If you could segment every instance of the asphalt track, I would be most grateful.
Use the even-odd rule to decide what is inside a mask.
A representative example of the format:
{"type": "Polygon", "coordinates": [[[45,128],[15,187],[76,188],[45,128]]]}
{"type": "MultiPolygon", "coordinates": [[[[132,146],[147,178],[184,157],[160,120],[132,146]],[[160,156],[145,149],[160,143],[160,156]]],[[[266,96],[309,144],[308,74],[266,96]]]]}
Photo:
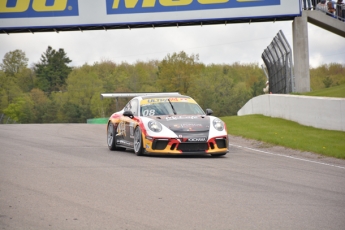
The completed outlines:
{"type": "Polygon", "coordinates": [[[314,229],[345,230],[345,162],[340,160],[330,163],[321,158],[295,155],[286,155],[275,148],[259,149],[232,140],[229,154],[221,158],[201,157],[138,157],[131,151],[111,152],[106,146],[106,134],[105,125],[76,124],[31,124],[29,125],[0,125],[0,229],[33,229],[37,230],[56,229],[138,229],[142,230],[149,229],[165,230],[174,229],[208,229],[212,230],[239,229],[284,229],[303,230],[314,229]]]}

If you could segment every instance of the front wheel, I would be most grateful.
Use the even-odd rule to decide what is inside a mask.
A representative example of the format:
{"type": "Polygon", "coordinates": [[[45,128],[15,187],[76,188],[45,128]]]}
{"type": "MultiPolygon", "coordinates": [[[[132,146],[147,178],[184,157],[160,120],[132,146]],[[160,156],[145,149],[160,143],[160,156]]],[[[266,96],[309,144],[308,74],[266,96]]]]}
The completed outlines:
{"type": "Polygon", "coordinates": [[[107,144],[109,149],[112,150],[125,150],[125,148],[123,148],[117,147],[116,142],[116,137],[117,131],[116,131],[114,126],[113,123],[110,122],[108,125],[107,134],[107,144]]]}
{"type": "Polygon", "coordinates": [[[139,126],[137,126],[136,130],[135,128],[134,137],[134,151],[137,156],[142,156],[144,152],[142,136],[142,134],[141,130],[139,126]]]}

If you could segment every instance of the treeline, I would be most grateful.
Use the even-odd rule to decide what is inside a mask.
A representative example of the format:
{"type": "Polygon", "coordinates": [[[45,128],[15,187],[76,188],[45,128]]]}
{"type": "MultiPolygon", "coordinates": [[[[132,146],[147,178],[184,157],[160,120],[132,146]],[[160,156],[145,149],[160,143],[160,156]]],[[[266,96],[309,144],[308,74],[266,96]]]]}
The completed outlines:
{"type": "MultiPolygon", "coordinates": [[[[101,100],[100,93],[129,92],[178,92],[193,97],[204,109],[211,108],[216,116],[222,116],[235,115],[240,108],[252,97],[262,94],[265,86],[266,78],[261,68],[256,64],[219,64],[205,65],[199,62],[199,55],[189,55],[184,52],[169,54],[161,61],[153,60],[144,62],[139,61],[134,64],[129,64],[125,62],[119,64],[108,60],[78,67],[69,67],[68,65],[71,61],[63,49],[55,50],[50,47],[41,55],[41,59],[30,68],[27,67],[28,60],[22,50],[11,51],[5,55],[0,66],[0,116],[3,114],[18,123],[85,123],[87,119],[98,117],[108,117],[114,112],[120,110],[129,100],[124,98],[118,100],[118,109],[114,99],[107,99],[101,100]]],[[[334,64],[344,73],[345,67],[334,64]]],[[[332,76],[326,71],[323,77],[332,76]]]]}
{"type": "Polygon", "coordinates": [[[343,65],[335,63],[330,63],[332,64],[324,64],[316,68],[314,68],[310,69],[311,83],[311,91],[326,88],[343,84],[345,84],[345,65],[343,65]]]}

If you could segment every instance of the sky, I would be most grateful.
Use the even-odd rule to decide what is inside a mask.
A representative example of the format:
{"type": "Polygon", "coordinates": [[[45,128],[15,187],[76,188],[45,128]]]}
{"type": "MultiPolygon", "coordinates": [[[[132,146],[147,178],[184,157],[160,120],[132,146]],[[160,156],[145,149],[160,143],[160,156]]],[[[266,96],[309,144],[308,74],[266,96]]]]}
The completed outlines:
{"type": "MultiPolygon", "coordinates": [[[[129,29],[111,30],[61,32],[57,33],[53,32],[36,33],[0,34],[0,53],[1,63],[6,53],[18,49],[23,51],[29,60],[28,67],[32,67],[34,63],[40,62],[41,56],[49,46],[56,50],[62,48],[72,61],[69,66],[79,67],[85,64],[92,65],[96,62],[111,61],[118,63],[126,62],[132,64],[138,61],[163,60],[167,55],[183,51],[190,55],[199,54],[199,61],[207,65],[214,64],[232,64],[236,62],[242,64],[248,64],[255,63],[261,66],[263,62],[261,56],[264,51],[281,29],[292,48],[292,21],[284,21],[282,22],[267,22],[197,26],[177,27],[129,29]]],[[[345,38],[308,23],[309,53],[310,67],[315,68],[323,64],[336,63],[345,64],[345,38]]]]}

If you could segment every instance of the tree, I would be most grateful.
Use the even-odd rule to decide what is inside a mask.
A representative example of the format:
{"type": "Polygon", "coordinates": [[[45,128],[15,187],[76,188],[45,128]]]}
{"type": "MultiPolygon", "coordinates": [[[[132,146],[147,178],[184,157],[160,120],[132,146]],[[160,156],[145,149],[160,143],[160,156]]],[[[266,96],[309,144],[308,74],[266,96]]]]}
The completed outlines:
{"type": "Polygon", "coordinates": [[[35,83],[35,78],[36,80],[35,74],[33,70],[28,68],[25,68],[17,74],[16,73],[16,78],[17,84],[24,93],[30,92],[34,87],[35,83]]]}
{"type": "Polygon", "coordinates": [[[49,45],[45,53],[41,55],[41,62],[35,65],[35,70],[37,78],[37,82],[36,83],[38,88],[45,92],[50,93],[54,91],[59,91],[63,89],[66,84],[66,80],[69,74],[72,70],[72,68],[66,65],[71,62],[64,50],[60,48],[57,52],[51,47],[49,45]]]}
{"type": "Polygon", "coordinates": [[[171,55],[169,54],[165,57],[159,66],[158,73],[158,79],[157,84],[161,87],[163,91],[167,92],[172,91],[176,91],[184,94],[188,93],[188,91],[194,79],[197,78],[203,66],[202,64],[198,63],[199,57],[198,55],[192,55],[188,56],[185,52],[181,51],[179,54],[175,53],[171,55]]]}
{"type": "Polygon", "coordinates": [[[12,103],[15,99],[15,98],[19,97],[22,93],[21,89],[20,89],[16,80],[14,77],[10,77],[5,74],[4,72],[0,71],[0,114],[2,113],[3,109],[4,109],[12,103]]]}
{"type": "Polygon", "coordinates": [[[331,79],[328,75],[326,78],[325,76],[325,80],[324,78],[323,82],[325,86],[325,88],[329,88],[333,83],[332,77],[331,79]]]}
{"type": "Polygon", "coordinates": [[[49,105],[50,108],[47,109],[53,112],[55,108],[56,111],[54,115],[52,114],[45,114],[44,120],[46,120],[50,118],[51,123],[63,123],[68,122],[68,119],[66,114],[63,109],[65,104],[68,103],[68,92],[64,92],[60,91],[58,92],[52,92],[49,97],[51,99],[51,103],[49,105]],[[54,105],[54,108],[51,108],[53,107],[54,105]],[[54,117],[54,118],[52,117],[53,115],[54,117]]]}
{"type": "Polygon", "coordinates": [[[17,97],[5,110],[4,108],[4,113],[13,120],[19,123],[32,123],[35,118],[35,114],[33,112],[33,103],[29,97],[25,95],[24,95],[17,97]]]}
{"type": "Polygon", "coordinates": [[[23,51],[16,49],[18,50],[7,52],[4,56],[3,61],[0,65],[0,67],[4,73],[8,76],[14,76],[18,73],[25,69],[27,67],[28,59],[23,51]]]}
{"type": "Polygon", "coordinates": [[[67,106],[75,111],[78,111],[73,114],[74,117],[77,114],[81,120],[84,119],[83,122],[85,122],[87,118],[91,118],[94,116],[99,116],[103,113],[101,106],[100,99],[100,95],[103,91],[102,88],[103,84],[96,73],[88,66],[84,66],[74,70],[69,76],[67,80],[68,100],[71,105],[67,106]],[[96,98],[99,103],[95,103],[91,104],[92,98],[96,98]],[[91,108],[92,105],[96,106],[96,108],[91,108]],[[95,112],[93,115],[91,111],[95,112]]]}
{"type": "Polygon", "coordinates": [[[43,118],[45,114],[51,112],[47,110],[48,105],[50,104],[50,100],[42,90],[35,88],[30,92],[30,98],[33,103],[33,109],[35,116],[35,120],[32,122],[37,123],[45,123],[45,120],[44,122],[43,118]]]}
{"type": "Polygon", "coordinates": [[[4,109],[12,103],[16,97],[20,96],[23,92],[21,88],[22,84],[21,80],[25,79],[26,82],[25,77],[30,70],[26,68],[28,60],[25,56],[24,52],[20,50],[17,50],[6,53],[4,56],[3,61],[0,65],[1,70],[0,71],[0,115],[4,109]]]}

